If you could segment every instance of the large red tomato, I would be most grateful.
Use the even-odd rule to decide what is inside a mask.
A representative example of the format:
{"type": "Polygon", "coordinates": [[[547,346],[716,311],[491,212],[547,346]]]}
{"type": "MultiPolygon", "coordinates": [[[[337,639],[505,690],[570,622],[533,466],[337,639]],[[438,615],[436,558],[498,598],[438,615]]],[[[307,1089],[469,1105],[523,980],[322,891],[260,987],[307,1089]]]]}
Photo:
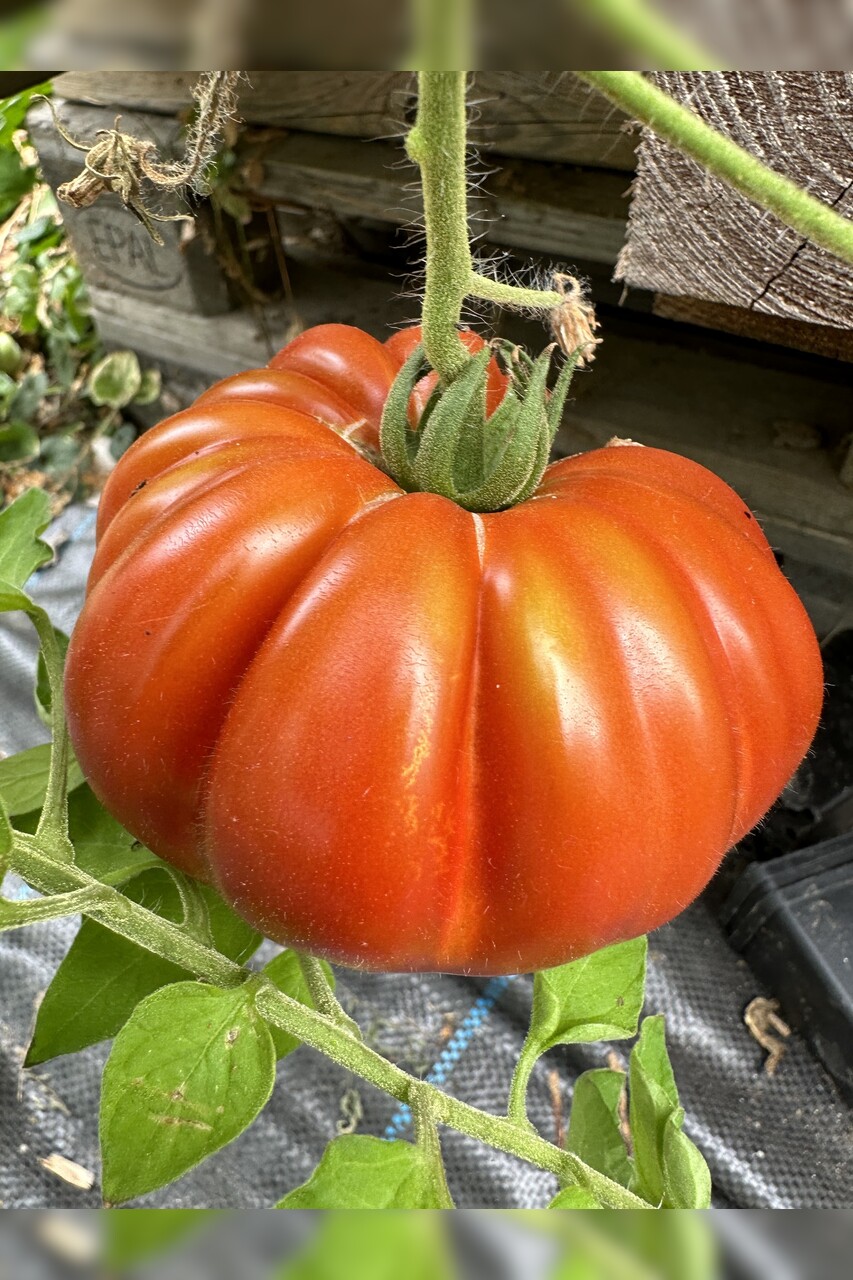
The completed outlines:
{"type": "Polygon", "coordinates": [[[609,447],[554,463],[531,500],[495,514],[475,515],[432,493],[405,493],[359,451],[376,449],[381,409],[411,338],[381,344],[358,330],[331,324],[303,333],[266,368],[225,380],[140,439],[121,459],[104,492],[87,600],[67,657],[67,702],[73,743],[94,791],[131,832],[167,860],[218,885],[225,897],[269,936],[343,963],[388,970],[421,969],[499,973],[548,967],[660,925],[689,903],[712,875],[725,851],[758,821],[791,775],[814,734],[823,694],[820,658],[810,622],[749,511],[725,483],[692,461],[651,447],[609,447]]]}

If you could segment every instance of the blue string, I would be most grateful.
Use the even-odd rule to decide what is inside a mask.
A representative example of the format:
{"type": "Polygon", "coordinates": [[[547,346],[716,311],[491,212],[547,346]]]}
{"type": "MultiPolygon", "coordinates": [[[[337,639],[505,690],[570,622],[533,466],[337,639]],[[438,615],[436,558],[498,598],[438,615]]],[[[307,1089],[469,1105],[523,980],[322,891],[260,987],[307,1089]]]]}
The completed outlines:
{"type": "MultiPolygon", "coordinates": [[[[516,975],[509,975],[491,979],[445,1047],[438,1059],[424,1078],[427,1083],[441,1086],[458,1063],[473,1037],[487,1019],[498,1000],[516,975]]],[[[411,1122],[411,1112],[408,1105],[400,1104],[384,1131],[385,1139],[392,1140],[405,1130],[411,1122]]]]}

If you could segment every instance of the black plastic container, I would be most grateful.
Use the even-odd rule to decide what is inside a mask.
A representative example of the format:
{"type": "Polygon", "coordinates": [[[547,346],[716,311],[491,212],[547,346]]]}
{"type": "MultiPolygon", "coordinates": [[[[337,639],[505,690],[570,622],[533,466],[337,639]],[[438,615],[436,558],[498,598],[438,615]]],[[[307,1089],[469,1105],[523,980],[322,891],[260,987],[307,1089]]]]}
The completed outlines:
{"type": "Polygon", "coordinates": [[[853,834],[849,833],[760,864],[756,863],[744,870],[718,912],[729,941],[778,1000],[784,1017],[804,1035],[849,1102],[853,1103],[853,834]]]}

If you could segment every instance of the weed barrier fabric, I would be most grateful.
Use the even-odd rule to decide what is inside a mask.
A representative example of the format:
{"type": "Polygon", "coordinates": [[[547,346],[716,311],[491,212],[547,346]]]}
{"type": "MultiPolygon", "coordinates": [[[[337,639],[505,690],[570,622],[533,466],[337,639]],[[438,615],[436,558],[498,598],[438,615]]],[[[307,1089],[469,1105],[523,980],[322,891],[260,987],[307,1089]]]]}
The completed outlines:
{"type": "MultiPolygon", "coordinates": [[[[729,947],[710,908],[702,899],[674,922],[651,935],[646,1013],[665,1013],[667,1036],[689,1133],[710,1162],[716,1206],[748,1208],[848,1208],[853,1206],[853,1131],[850,1111],[803,1041],[793,1033],[775,1076],[763,1072],[764,1053],[743,1024],[744,1008],[758,995],[772,996],[729,947]]],[[[99,1206],[97,1123],[100,1074],[110,1046],[104,1044],[21,1073],[21,1064],[39,999],[76,933],[77,920],[59,920],[0,935],[0,1202],[8,1208],[99,1206]],[[91,1191],[79,1190],[43,1169],[39,1161],[58,1152],[96,1175],[91,1191]]],[[[482,1109],[504,1112],[512,1070],[525,1034],[533,985],[529,976],[487,980],[440,975],[372,975],[337,969],[338,994],[373,1046],[402,1065],[482,1109]]],[[[409,1118],[397,1103],[305,1047],[280,1063],[278,1084],[267,1107],[249,1131],[175,1183],[137,1203],[148,1206],[260,1208],[271,1205],[310,1175],[328,1141],[341,1131],[410,1138],[409,1118]]],[[[451,1193],[460,1208],[544,1207],[557,1189],[551,1176],[448,1130],[441,1135],[451,1193]]],[[[59,627],[70,632],[81,603],[94,545],[95,508],[72,504],[54,523],[47,537],[57,546],[56,562],[38,573],[29,588],[59,627]]],[[[32,704],[35,640],[23,615],[0,615],[0,752],[9,754],[47,739],[32,704]]],[[[538,1062],[529,1088],[530,1119],[552,1141],[568,1114],[572,1083],[583,1069],[605,1065],[614,1049],[627,1061],[627,1044],[560,1047],[538,1062]]],[[[27,888],[10,876],[4,888],[9,897],[27,888]]],[[[259,964],[278,949],[266,942],[252,963],[259,964]]]]}

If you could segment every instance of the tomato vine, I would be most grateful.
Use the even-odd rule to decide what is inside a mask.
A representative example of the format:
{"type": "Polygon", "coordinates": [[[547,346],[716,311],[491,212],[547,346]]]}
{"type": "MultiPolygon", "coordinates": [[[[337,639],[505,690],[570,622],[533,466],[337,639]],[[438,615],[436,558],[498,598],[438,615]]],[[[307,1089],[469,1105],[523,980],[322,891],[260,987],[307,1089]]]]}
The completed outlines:
{"type": "MultiPolygon", "coordinates": [[[[684,1120],[659,1018],[641,1019],[646,956],[645,939],[638,938],[535,974],[531,1026],[509,1089],[507,1115],[489,1114],[412,1075],[372,1047],[337,998],[328,967],[314,955],[288,950],[259,970],[247,962],[261,938],[207,887],[155,860],[115,823],[107,840],[118,866],[86,865],[86,850],[69,821],[69,773],[75,785],[63,696],[63,651],[47,614],[26,595],[26,582],[50,554],[40,537],[49,519],[48,499],[32,490],[0,515],[0,609],[26,612],[38,633],[50,696],[53,742],[37,819],[25,830],[33,788],[14,789],[34,761],[0,767],[0,861],[44,896],[32,904],[0,900],[0,929],[77,914],[174,969],[147,973],[144,994],[112,1025],[79,1029],[85,1043],[116,1036],[104,1078],[101,1120],[105,1197],[120,1203],[165,1185],[233,1138],[260,1113],[274,1085],[275,1063],[300,1043],[313,1048],[412,1109],[414,1144],[348,1135],[334,1140],[314,1176],[281,1203],[306,1207],[346,1205],[345,1191],[335,1192],[335,1167],[345,1158],[370,1168],[382,1189],[382,1203],[395,1207],[451,1207],[438,1126],[453,1128],[554,1174],[563,1188],[555,1202],[625,1208],[705,1207],[710,1201],[710,1177],[703,1158],[683,1130],[684,1120]],[[575,1107],[589,1122],[575,1125],[564,1148],[544,1140],[528,1120],[526,1100],[531,1071],[544,1053],[561,1044],[634,1039],[628,1075],[631,1153],[624,1142],[620,1110],[627,1085],[622,1072],[604,1068],[577,1081],[575,1107]],[[169,876],[177,911],[174,919],[148,905],[138,881],[152,874],[169,876]],[[156,1122],[173,1130],[171,1144],[157,1143],[156,1122]]],[[[564,374],[548,401],[545,358],[535,363],[518,356],[510,385],[522,389],[504,422],[505,395],[494,414],[517,449],[499,479],[455,451],[475,415],[470,404],[488,405],[491,350],[472,343],[458,328],[463,301],[471,297],[543,313],[565,342],[568,373],[595,343],[577,290],[527,290],[490,280],[476,270],[468,240],[465,175],[465,72],[421,70],[418,115],[406,145],[422,174],[427,241],[422,347],[410,352],[383,412],[380,445],[402,488],[426,490],[417,501],[438,502],[435,493],[475,512],[493,512],[528,498],[540,483],[568,383],[564,374]],[[422,389],[424,355],[439,383],[414,431],[409,431],[409,405],[422,389]]],[[[733,527],[744,511],[729,490],[713,498],[733,527]]],[[[621,904],[611,938],[630,933],[621,904]]],[[[383,502],[393,485],[376,471],[383,502]]],[[[111,822],[92,797],[95,822],[111,822]]],[[[292,352],[270,371],[300,378],[284,367],[292,352]]],[[[801,620],[789,629],[808,644],[801,620]]],[[[764,553],[750,530],[749,553],[764,553]]],[[[804,710],[795,746],[808,727],[804,710]]]]}

